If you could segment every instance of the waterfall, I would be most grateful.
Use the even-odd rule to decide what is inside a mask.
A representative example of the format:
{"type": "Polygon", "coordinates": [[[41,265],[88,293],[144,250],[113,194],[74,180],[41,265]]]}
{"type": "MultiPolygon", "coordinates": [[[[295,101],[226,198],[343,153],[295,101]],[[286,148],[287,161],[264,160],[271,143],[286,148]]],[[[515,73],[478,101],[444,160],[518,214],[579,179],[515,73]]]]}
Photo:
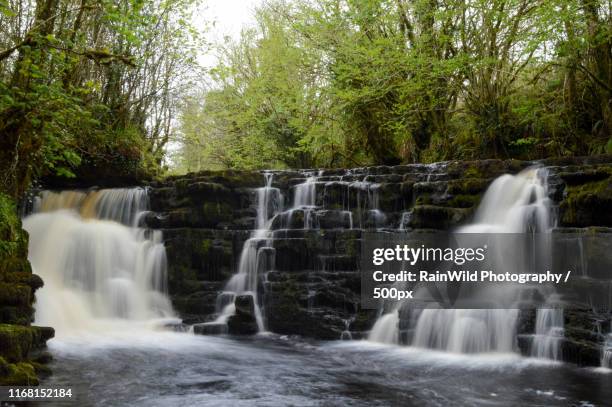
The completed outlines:
{"type": "Polygon", "coordinates": [[[316,227],[315,219],[316,187],[317,177],[313,176],[309,176],[304,183],[296,185],[293,203],[293,207],[287,213],[290,220],[297,209],[303,211],[304,223],[304,229],[312,229],[316,227]]]}
{"type": "Polygon", "coordinates": [[[602,349],[602,353],[601,366],[604,368],[612,369],[612,320],[610,323],[610,332],[607,336],[602,349]]]}
{"type": "Polygon", "coordinates": [[[564,317],[562,309],[538,309],[536,315],[536,323],[535,332],[532,343],[531,351],[531,355],[535,357],[557,360],[561,360],[561,350],[560,345],[564,335],[563,329],[564,325],[564,317]]]}
{"type": "Polygon", "coordinates": [[[403,231],[407,229],[410,224],[412,217],[412,211],[408,211],[402,213],[399,225],[398,230],[403,231]]]}
{"type": "Polygon", "coordinates": [[[273,173],[264,172],[265,186],[256,189],[257,203],[256,229],[252,232],[251,237],[245,241],[239,260],[238,271],[230,279],[217,300],[217,308],[218,316],[214,323],[226,323],[228,318],[235,313],[234,299],[237,295],[246,294],[252,295],[255,308],[255,315],[259,331],[265,331],[264,318],[258,300],[258,290],[259,270],[263,257],[271,247],[269,232],[271,220],[282,207],[282,196],[279,189],[272,187],[273,173]]]}
{"type": "MultiPolygon", "coordinates": [[[[419,347],[430,348],[460,353],[511,352],[516,350],[517,309],[425,309],[411,311],[418,314],[411,345],[419,347]]],[[[473,223],[458,229],[458,233],[518,233],[547,232],[551,229],[550,204],[544,180],[546,175],[542,170],[528,169],[516,175],[501,175],[488,188],[475,214],[473,223]]],[[[538,310],[537,315],[541,325],[534,336],[533,350],[538,356],[553,357],[558,354],[558,334],[562,332],[563,320],[554,310],[538,310]]],[[[399,343],[399,319],[398,312],[402,304],[398,304],[390,313],[381,316],[374,326],[369,336],[370,340],[389,343],[399,343]]],[[[499,262],[509,268],[521,268],[516,258],[508,259],[499,254],[499,262]]],[[[516,297],[516,292],[500,292],[500,304],[511,304],[512,299],[516,297]]]]}
{"type": "Polygon", "coordinates": [[[293,203],[293,208],[306,207],[311,207],[315,205],[316,195],[316,184],[317,178],[314,176],[309,176],[306,181],[302,183],[295,186],[295,193],[293,203]]]}
{"type": "Polygon", "coordinates": [[[35,272],[43,278],[45,285],[37,294],[35,319],[37,324],[54,326],[59,336],[74,332],[125,329],[124,323],[147,325],[160,322],[160,318],[174,318],[174,313],[166,293],[166,255],[161,232],[141,229],[135,226],[148,207],[148,198],[145,188],[127,189],[109,189],[90,192],[67,191],[59,192],[44,191],[35,201],[34,212],[23,220],[24,227],[29,233],[29,259],[35,272]]]}
{"type": "Polygon", "coordinates": [[[395,343],[399,343],[399,314],[397,310],[395,310],[382,316],[377,320],[368,338],[370,340],[376,342],[393,344],[395,343]]]}

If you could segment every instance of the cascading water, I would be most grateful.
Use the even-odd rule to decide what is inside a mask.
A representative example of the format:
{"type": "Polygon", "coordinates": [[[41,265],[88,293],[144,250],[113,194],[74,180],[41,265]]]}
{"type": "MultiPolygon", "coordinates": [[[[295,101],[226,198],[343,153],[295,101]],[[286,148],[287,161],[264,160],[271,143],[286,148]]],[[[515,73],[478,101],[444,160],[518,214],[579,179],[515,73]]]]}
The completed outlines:
{"type": "Polygon", "coordinates": [[[601,366],[604,368],[612,369],[612,322],[610,322],[610,333],[607,334],[603,347],[602,352],[601,366]]]}
{"type": "Polygon", "coordinates": [[[169,300],[166,295],[166,255],[161,232],[144,230],[135,226],[143,212],[149,207],[146,190],[142,188],[128,189],[112,189],[89,192],[64,191],[60,193],[45,191],[35,200],[34,213],[24,218],[23,225],[29,233],[29,259],[36,273],[44,279],[45,285],[37,294],[35,319],[37,324],[54,326],[59,336],[75,332],[90,331],[101,332],[126,329],[126,323],[132,328],[138,325],[149,326],[173,318],[174,314],[169,300]]]}
{"type": "Polygon", "coordinates": [[[533,337],[531,352],[531,356],[542,358],[557,360],[561,360],[561,349],[560,344],[564,336],[564,317],[562,309],[555,308],[551,309],[538,309],[536,315],[536,324],[535,333],[533,337]]]}
{"type": "Polygon", "coordinates": [[[256,190],[257,200],[257,207],[256,228],[249,239],[245,241],[239,260],[238,272],[231,277],[217,301],[217,311],[219,315],[214,323],[226,323],[228,318],[235,313],[234,299],[238,295],[247,294],[252,295],[255,308],[255,314],[259,331],[265,331],[264,318],[259,304],[257,295],[258,287],[260,260],[270,249],[270,225],[272,217],[282,208],[282,196],[279,189],[272,187],[273,173],[264,173],[265,181],[265,186],[256,190]]]}
{"type": "Polygon", "coordinates": [[[303,216],[303,229],[310,229],[317,228],[316,217],[316,191],[317,177],[310,173],[306,173],[307,177],[304,182],[296,185],[294,189],[294,196],[291,208],[284,212],[279,214],[280,227],[284,229],[291,228],[294,218],[299,214],[303,216]]]}
{"type": "MultiPolygon", "coordinates": [[[[499,352],[512,352],[516,350],[516,329],[518,309],[423,309],[417,316],[412,342],[414,346],[464,353],[499,352]]],[[[550,213],[550,204],[544,181],[545,175],[541,170],[528,169],[515,176],[511,175],[504,175],[496,179],[487,190],[477,211],[472,224],[458,229],[459,233],[505,233],[548,232],[551,226],[550,213]]],[[[535,333],[532,348],[537,356],[553,358],[559,354],[557,337],[562,330],[562,312],[560,319],[554,310],[537,310],[537,319],[542,322],[540,330],[535,333]]],[[[390,313],[383,315],[378,319],[369,336],[370,340],[389,343],[399,343],[399,304],[390,313]]],[[[516,297],[516,292],[500,293],[502,298],[509,299],[516,297]]],[[[516,265],[516,259],[512,259],[509,265],[507,260],[503,264],[510,268],[516,265]]]]}

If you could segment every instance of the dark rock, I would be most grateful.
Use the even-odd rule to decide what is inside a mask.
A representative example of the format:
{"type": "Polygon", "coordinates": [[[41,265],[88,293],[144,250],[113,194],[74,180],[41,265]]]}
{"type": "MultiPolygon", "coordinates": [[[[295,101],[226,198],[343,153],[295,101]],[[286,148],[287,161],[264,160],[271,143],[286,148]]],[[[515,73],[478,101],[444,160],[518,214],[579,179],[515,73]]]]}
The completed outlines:
{"type": "Polygon", "coordinates": [[[316,214],[318,221],[319,227],[322,229],[349,229],[351,224],[351,213],[346,211],[336,210],[324,210],[322,211],[318,211],[316,214]]]}
{"type": "Polygon", "coordinates": [[[228,326],[226,323],[222,323],[208,322],[210,323],[193,324],[193,333],[200,335],[219,335],[228,333],[228,326]]]}
{"type": "Polygon", "coordinates": [[[413,209],[410,227],[414,228],[433,229],[448,229],[465,222],[470,214],[470,211],[465,209],[451,208],[429,205],[416,205],[413,209]]]}
{"type": "Polygon", "coordinates": [[[258,327],[255,314],[255,307],[253,295],[240,295],[235,298],[235,315],[229,317],[227,321],[228,331],[229,334],[238,335],[250,335],[258,333],[258,327]]]}
{"type": "MultiPolygon", "coordinates": [[[[311,170],[311,174],[319,174],[316,186],[315,209],[298,209],[274,218],[269,241],[259,247],[260,277],[258,296],[263,302],[268,328],[273,332],[291,335],[296,334],[323,339],[338,339],[348,328],[355,339],[372,328],[377,311],[359,309],[361,283],[358,269],[363,229],[397,228],[404,212],[412,212],[409,226],[413,231],[452,228],[468,222],[482,195],[495,177],[505,173],[514,174],[537,163],[495,159],[486,160],[356,168],[349,171],[343,169],[311,170]],[[307,215],[314,230],[305,229],[307,215]],[[353,220],[353,229],[349,229],[349,210],[353,220]]],[[[175,307],[186,321],[205,322],[215,318],[215,303],[225,283],[237,269],[244,243],[255,226],[257,208],[254,189],[264,184],[264,175],[257,171],[204,171],[199,173],[173,177],[151,184],[150,195],[153,214],[146,216],[145,224],[163,229],[168,254],[169,288],[175,307]]],[[[548,177],[549,195],[559,206],[559,219],[562,226],[578,227],[610,224],[609,169],[612,158],[543,159],[540,164],[550,166],[548,177]]],[[[577,363],[595,360],[593,350],[601,344],[601,338],[589,334],[605,325],[591,313],[574,314],[566,311],[566,355],[577,363]]],[[[273,183],[285,198],[285,211],[290,207],[295,186],[311,175],[302,171],[275,171],[273,183]]],[[[519,317],[519,347],[534,332],[535,312],[522,311],[519,317]]],[[[244,320],[238,313],[227,322],[234,325],[235,332],[257,332],[252,317],[244,320]]]]}
{"type": "Polygon", "coordinates": [[[560,217],[562,226],[575,226],[579,227],[594,226],[612,226],[612,198],[612,177],[601,180],[578,185],[568,186],[565,190],[565,196],[560,206],[560,217]]]}

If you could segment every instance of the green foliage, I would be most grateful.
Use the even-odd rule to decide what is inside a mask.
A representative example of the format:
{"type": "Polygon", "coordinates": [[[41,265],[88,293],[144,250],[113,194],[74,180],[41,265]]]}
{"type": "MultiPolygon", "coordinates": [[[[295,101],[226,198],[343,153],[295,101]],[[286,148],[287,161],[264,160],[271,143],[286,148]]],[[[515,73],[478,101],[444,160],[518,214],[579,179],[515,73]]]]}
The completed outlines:
{"type": "Polygon", "coordinates": [[[20,195],[33,178],[49,175],[73,177],[83,170],[90,172],[100,169],[115,176],[160,172],[164,151],[172,131],[171,121],[178,90],[188,85],[188,77],[196,66],[195,55],[200,36],[191,26],[189,16],[194,6],[193,0],[152,1],[130,0],[112,1],[38,0],[33,4],[20,0],[0,4],[0,171],[0,188],[13,195],[20,195]],[[19,16],[6,10],[20,10],[19,16]]]}
{"type": "Polygon", "coordinates": [[[243,31],[240,41],[221,46],[222,61],[211,73],[212,87],[186,97],[180,115],[182,144],[177,160],[181,169],[340,166],[499,157],[534,159],[543,157],[603,153],[612,149],[610,140],[612,87],[611,55],[612,17],[611,4],[594,0],[548,0],[537,2],[526,0],[415,0],[346,0],[288,1],[276,0],[258,7],[256,28],[243,31]]]}

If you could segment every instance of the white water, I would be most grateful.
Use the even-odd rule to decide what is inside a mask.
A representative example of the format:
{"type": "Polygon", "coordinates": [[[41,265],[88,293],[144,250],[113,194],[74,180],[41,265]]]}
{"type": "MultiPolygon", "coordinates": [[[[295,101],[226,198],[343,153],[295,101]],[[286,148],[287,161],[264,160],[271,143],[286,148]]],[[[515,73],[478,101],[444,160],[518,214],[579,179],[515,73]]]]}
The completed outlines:
{"type": "Polygon", "coordinates": [[[235,314],[234,300],[237,295],[248,294],[253,296],[257,324],[260,332],[265,330],[264,318],[258,300],[259,267],[261,263],[260,258],[270,249],[269,232],[272,217],[279,211],[282,205],[282,197],[279,189],[272,187],[273,173],[264,173],[265,179],[265,186],[257,189],[257,213],[256,224],[257,228],[245,242],[239,260],[238,272],[231,277],[217,301],[217,311],[219,315],[213,323],[226,323],[228,318],[235,314]]]}
{"type": "Polygon", "coordinates": [[[612,369],[612,322],[610,322],[611,333],[608,333],[607,337],[602,350],[602,354],[601,365],[603,368],[612,369]]]}
{"type": "Polygon", "coordinates": [[[536,326],[532,344],[531,355],[535,357],[557,360],[561,360],[561,351],[560,344],[564,336],[564,317],[562,309],[538,309],[536,316],[536,326]]]}
{"type": "MultiPolygon", "coordinates": [[[[426,309],[419,313],[414,329],[413,346],[442,350],[458,353],[510,352],[516,351],[516,330],[518,310],[514,309],[426,309]]],[[[507,233],[548,232],[551,227],[550,212],[550,205],[542,175],[538,170],[528,169],[517,175],[504,175],[496,179],[487,190],[477,211],[472,224],[458,229],[458,233],[507,233]]],[[[537,319],[540,323],[532,344],[534,356],[557,359],[559,352],[559,336],[562,332],[563,323],[562,312],[560,318],[551,310],[538,310],[537,319]]],[[[382,316],[374,326],[369,337],[370,340],[387,343],[399,343],[398,311],[400,304],[390,313],[382,316]]],[[[505,257],[503,253],[494,253],[498,258],[496,264],[503,264],[510,269],[522,267],[517,259],[505,257]]],[[[516,292],[500,292],[499,297],[502,305],[510,304],[516,296],[516,292]]]]}
{"type": "Polygon", "coordinates": [[[382,316],[377,320],[368,338],[371,341],[390,344],[399,343],[399,315],[397,310],[393,310],[393,311],[382,316]]]}
{"type": "Polygon", "coordinates": [[[148,206],[146,191],[141,188],[128,189],[102,190],[88,193],[66,191],[59,193],[45,192],[36,200],[35,213],[23,219],[24,228],[30,233],[29,248],[29,258],[35,272],[41,276],[46,285],[37,292],[35,322],[40,325],[54,326],[58,336],[83,333],[102,333],[125,330],[148,329],[174,316],[170,302],[166,295],[166,256],[160,232],[151,232],[131,226],[148,206]]]}

